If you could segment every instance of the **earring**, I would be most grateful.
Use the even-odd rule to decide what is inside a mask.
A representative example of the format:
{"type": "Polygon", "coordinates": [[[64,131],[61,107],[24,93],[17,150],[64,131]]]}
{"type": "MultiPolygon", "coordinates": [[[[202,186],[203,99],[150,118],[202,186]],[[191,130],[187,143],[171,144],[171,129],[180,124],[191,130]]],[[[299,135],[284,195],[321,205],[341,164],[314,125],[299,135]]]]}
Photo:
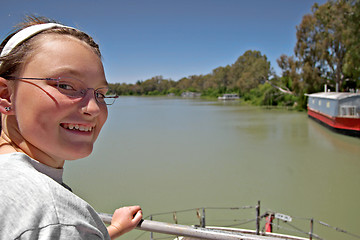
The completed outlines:
{"type": "Polygon", "coordinates": [[[11,107],[5,107],[5,111],[8,112],[11,110],[11,107]]]}

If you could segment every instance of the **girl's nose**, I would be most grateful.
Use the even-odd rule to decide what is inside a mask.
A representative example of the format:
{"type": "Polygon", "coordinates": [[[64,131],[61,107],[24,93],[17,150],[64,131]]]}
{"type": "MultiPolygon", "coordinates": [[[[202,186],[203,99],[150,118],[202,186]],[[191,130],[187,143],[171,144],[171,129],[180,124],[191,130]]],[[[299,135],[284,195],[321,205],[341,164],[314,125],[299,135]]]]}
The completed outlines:
{"type": "Polygon", "coordinates": [[[88,89],[82,101],[84,105],[82,108],[82,112],[85,114],[92,115],[90,116],[95,116],[99,115],[101,111],[101,107],[97,100],[96,101],[95,93],[94,89],[88,89]]]}

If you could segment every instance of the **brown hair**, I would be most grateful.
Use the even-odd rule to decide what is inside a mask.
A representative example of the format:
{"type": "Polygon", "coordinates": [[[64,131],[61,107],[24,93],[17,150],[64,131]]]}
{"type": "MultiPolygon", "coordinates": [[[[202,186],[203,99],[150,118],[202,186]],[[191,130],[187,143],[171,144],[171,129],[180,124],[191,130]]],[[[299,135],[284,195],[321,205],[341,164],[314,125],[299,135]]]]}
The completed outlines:
{"type": "MultiPolygon", "coordinates": [[[[9,76],[16,72],[20,68],[21,64],[25,62],[27,57],[36,49],[36,40],[39,35],[48,34],[53,34],[66,35],[74,37],[86,43],[93,51],[96,54],[101,58],[101,55],[99,47],[89,35],[83,32],[76,29],[70,28],[66,28],[57,27],[40,32],[35,35],[24,41],[13,49],[10,53],[0,58],[1,65],[0,66],[0,77],[4,77],[9,76]]],[[[18,32],[27,27],[34,25],[48,23],[57,23],[56,21],[49,19],[45,17],[27,16],[23,22],[18,24],[10,35],[6,37],[4,41],[0,44],[0,52],[2,51],[9,39],[13,36],[18,32]]]]}

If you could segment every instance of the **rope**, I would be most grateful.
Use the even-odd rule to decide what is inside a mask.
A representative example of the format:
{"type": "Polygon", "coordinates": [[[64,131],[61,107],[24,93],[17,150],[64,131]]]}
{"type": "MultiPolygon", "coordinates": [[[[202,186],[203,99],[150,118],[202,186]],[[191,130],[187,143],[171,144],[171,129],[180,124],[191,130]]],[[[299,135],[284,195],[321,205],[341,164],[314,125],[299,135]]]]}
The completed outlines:
{"type": "MultiPolygon", "coordinates": [[[[297,230],[297,231],[307,235],[310,235],[310,233],[302,230],[298,228],[287,222],[284,222],[287,224],[297,230]]],[[[316,238],[321,240],[323,238],[319,238],[321,237],[317,235],[318,234],[312,233],[312,237],[316,238]]]]}
{"type": "Polygon", "coordinates": [[[249,209],[256,208],[256,206],[243,206],[241,207],[227,207],[229,208],[225,207],[206,207],[205,209],[221,210],[227,209],[230,210],[236,210],[249,209]]]}
{"type": "Polygon", "coordinates": [[[339,232],[341,232],[349,235],[353,237],[359,238],[360,240],[360,236],[349,232],[340,228],[336,227],[334,227],[326,223],[321,221],[317,221],[318,223],[322,225],[330,228],[339,232]]]}
{"type": "MultiPolygon", "coordinates": [[[[272,223],[273,226],[277,226],[276,227],[281,229],[284,230],[291,232],[306,234],[308,235],[310,233],[307,233],[300,229],[298,230],[296,230],[282,226],[281,225],[272,223]]],[[[317,235],[313,233],[313,235],[311,235],[315,238],[322,240],[325,240],[321,238],[317,235]]]]}
{"type": "MultiPolygon", "coordinates": [[[[320,221],[315,221],[321,225],[325,226],[334,230],[338,232],[340,232],[351,236],[356,238],[360,239],[360,235],[355,234],[347,231],[338,227],[335,227],[328,224],[324,222],[320,221]]],[[[300,220],[311,221],[311,218],[300,217],[292,216],[290,216],[294,219],[300,220]]],[[[312,233],[313,237],[320,239],[322,239],[319,236],[314,233],[312,233]]],[[[268,213],[276,213],[276,212],[269,210],[268,213]]],[[[297,228],[291,225],[287,222],[284,222],[295,228],[297,228]]],[[[278,224],[277,227],[280,227],[278,224]]],[[[310,234],[309,232],[308,234],[310,234]]]]}
{"type": "MultiPolygon", "coordinates": [[[[255,208],[255,206],[242,206],[240,207],[205,207],[195,208],[180,210],[176,210],[175,212],[179,213],[192,211],[200,209],[204,209],[219,210],[237,210],[248,209],[255,208]]],[[[170,211],[168,212],[163,212],[151,214],[151,216],[155,216],[171,214],[175,211],[170,211]]],[[[146,217],[145,218],[145,219],[149,217],[150,215],[146,217]]]]}

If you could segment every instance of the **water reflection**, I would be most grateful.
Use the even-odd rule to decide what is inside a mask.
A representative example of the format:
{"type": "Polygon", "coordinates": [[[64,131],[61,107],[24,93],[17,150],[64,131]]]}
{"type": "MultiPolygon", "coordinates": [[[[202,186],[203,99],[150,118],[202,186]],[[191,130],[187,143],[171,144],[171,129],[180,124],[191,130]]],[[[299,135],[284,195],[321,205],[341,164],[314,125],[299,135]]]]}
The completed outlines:
{"type": "Polygon", "coordinates": [[[310,131],[311,132],[315,132],[312,137],[316,137],[320,139],[318,140],[323,142],[328,143],[330,148],[337,148],[341,149],[345,152],[349,152],[350,153],[355,154],[359,153],[359,149],[360,147],[359,142],[355,137],[343,135],[334,132],[320,124],[311,119],[309,119],[308,123],[310,131]]]}

